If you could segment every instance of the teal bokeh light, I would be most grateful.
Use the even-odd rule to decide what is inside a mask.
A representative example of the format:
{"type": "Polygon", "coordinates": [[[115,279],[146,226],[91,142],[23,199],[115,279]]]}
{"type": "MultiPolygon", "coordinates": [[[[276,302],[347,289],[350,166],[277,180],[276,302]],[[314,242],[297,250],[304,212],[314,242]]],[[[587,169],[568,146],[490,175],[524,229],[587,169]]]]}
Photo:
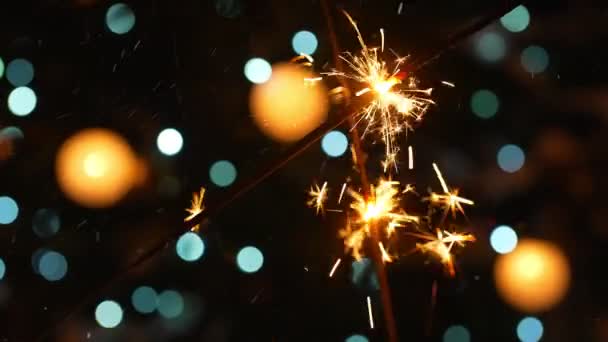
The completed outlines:
{"type": "Polygon", "coordinates": [[[345,342],[369,342],[368,338],[362,335],[356,334],[357,335],[353,335],[347,338],[346,338],[345,342]]]}
{"type": "Polygon", "coordinates": [[[123,3],[118,3],[111,6],[108,10],[106,14],[106,24],[110,31],[117,34],[125,34],[129,32],[135,25],[136,19],[135,15],[131,8],[127,5],[123,3]]]}
{"type": "Polygon", "coordinates": [[[235,180],[237,176],[237,171],[234,165],[229,161],[225,160],[221,160],[216,162],[210,167],[209,174],[211,181],[216,185],[220,187],[226,187],[232,184],[235,180]]]}
{"type": "Polygon", "coordinates": [[[1,257],[0,260],[0,280],[3,279],[6,273],[6,265],[3,259],[1,257]]]}
{"type": "Polygon", "coordinates": [[[506,43],[504,39],[500,34],[493,32],[486,32],[481,35],[478,40],[476,46],[476,50],[480,58],[488,62],[497,62],[505,56],[506,52],[506,43]]]}
{"type": "Polygon", "coordinates": [[[55,251],[45,251],[40,257],[38,264],[38,270],[41,275],[47,280],[53,282],[58,281],[64,278],[67,273],[68,269],[68,264],[66,258],[62,254],[55,251]]]}
{"type": "Polygon", "coordinates": [[[35,93],[31,88],[25,87],[18,87],[13,90],[9,95],[8,100],[8,108],[14,115],[19,116],[26,116],[30,114],[36,107],[37,103],[37,97],[35,93]]]}
{"type": "Polygon", "coordinates": [[[521,342],[538,342],[542,337],[544,330],[542,322],[538,319],[534,317],[526,317],[520,321],[517,327],[516,332],[518,337],[521,342]]]}
{"type": "Polygon", "coordinates": [[[34,232],[37,236],[42,238],[46,238],[50,237],[54,235],[59,231],[60,227],[60,219],[58,214],[52,209],[43,208],[35,211],[32,221],[32,228],[34,232]]]}
{"type": "Polygon", "coordinates": [[[505,225],[502,225],[495,228],[492,232],[490,236],[490,243],[492,247],[496,252],[501,254],[505,254],[509,253],[515,249],[517,245],[518,239],[516,232],[510,227],[505,225]]]}
{"type": "Polygon", "coordinates": [[[110,329],[118,326],[122,322],[123,316],[123,309],[116,301],[107,300],[102,302],[96,307],[95,314],[95,318],[97,322],[101,327],[110,329]]]}
{"type": "Polygon", "coordinates": [[[158,311],[161,316],[168,319],[176,318],[182,314],[184,309],[184,302],[183,298],[179,292],[172,290],[164,290],[158,297],[158,311]]]}
{"type": "Polygon", "coordinates": [[[0,78],[4,75],[5,67],[5,66],[4,62],[2,58],[0,58],[0,78]]]}
{"type": "Polygon", "coordinates": [[[443,342],[470,342],[471,340],[470,334],[467,328],[463,326],[459,325],[453,325],[448,328],[445,332],[443,336],[443,342]]]}
{"type": "Polygon", "coordinates": [[[15,200],[10,197],[6,196],[0,196],[0,224],[10,224],[14,222],[17,218],[19,213],[19,208],[15,200]]]}
{"type": "Polygon", "coordinates": [[[523,5],[519,5],[511,11],[503,16],[500,20],[501,24],[509,31],[515,33],[524,31],[528,26],[530,22],[530,15],[528,9],[523,5]]]}
{"type": "Polygon", "coordinates": [[[521,56],[521,62],[524,69],[529,73],[536,74],[544,72],[547,68],[549,64],[549,56],[546,50],[540,46],[532,45],[523,50],[521,56]]]}
{"type": "Polygon", "coordinates": [[[311,32],[303,30],[298,32],[293,36],[292,41],[292,47],[296,54],[303,54],[312,55],[316,50],[318,45],[318,41],[315,35],[311,32]]]}
{"type": "Polygon", "coordinates": [[[348,147],[348,140],[345,134],[339,131],[331,131],[324,136],[322,140],[321,145],[323,150],[328,156],[333,157],[338,157],[343,155],[346,151],[348,147]]]}
{"type": "Polygon", "coordinates": [[[498,112],[499,106],[499,100],[495,93],[489,90],[485,89],[481,89],[473,93],[470,103],[473,113],[477,116],[481,118],[486,119],[493,117],[498,112]]]}
{"type": "Polygon", "coordinates": [[[251,82],[257,84],[261,84],[267,82],[270,78],[272,74],[272,68],[270,64],[265,60],[261,58],[253,58],[246,62],[244,69],[244,73],[247,79],[251,82]]]}
{"type": "Polygon", "coordinates": [[[136,311],[143,314],[148,314],[153,312],[157,309],[158,305],[158,296],[156,292],[153,288],[146,286],[140,286],[133,292],[131,298],[131,302],[136,311]]]}
{"type": "Polygon", "coordinates": [[[497,161],[500,168],[504,171],[510,173],[516,172],[522,168],[524,164],[525,160],[525,155],[522,149],[516,145],[508,144],[501,147],[497,154],[497,161]]]}
{"type": "Polygon", "coordinates": [[[34,68],[31,62],[25,59],[20,58],[11,61],[6,68],[6,77],[10,84],[11,84],[15,87],[19,87],[28,85],[32,81],[34,77],[34,68]]]}
{"type": "Polygon", "coordinates": [[[200,236],[193,232],[187,232],[181,236],[178,240],[176,244],[176,251],[179,257],[184,260],[190,262],[196,261],[203,255],[205,248],[204,243],[200,236]]]}
{"type": "Polygon", "coordinates": [[[240,270],[246,273],[254,273],[261,269],[264,262],[264,258],[262,253],[258,248],[251,246],[242,248],[237,255],[237,264],[240,270]]]}

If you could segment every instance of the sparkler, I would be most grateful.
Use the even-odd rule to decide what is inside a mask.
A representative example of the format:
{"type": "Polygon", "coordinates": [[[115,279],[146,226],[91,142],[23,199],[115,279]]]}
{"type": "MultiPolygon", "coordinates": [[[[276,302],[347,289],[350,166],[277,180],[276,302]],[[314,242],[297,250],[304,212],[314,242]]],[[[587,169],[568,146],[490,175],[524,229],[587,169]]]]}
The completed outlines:
{"type": "Polygon", "coordinates": [[[446,269],[450,276],[455,276],[455,271],[451,251],[454,245],[464,246],[464,242],[473,242],[476,240],[474,236],[470,234],[466,234],[452,233],[438,228],[435,235],[428,233],[424,233],[420,234],[416,233],[409,233],[429,242],[423,243],[417,243],[416,248],[424,253],[430,253],[438,257],[446,269]]]}
{"type": "MultiPolygon", "coordinates": [[[[198,193],[193,193],[193,195],[190,208],[187,208],[186,211],[190,214],[184,220],[185,223],[191,220],[196,216],[204,211],[205,208],[203,202],[204,197],[205,193],[205,188],[201,187],[198,193]]],[[[191,231],[197,232],[199,229],[199,224],[197,224],[191,228],[191,231]]]]}
{"type": "Polygon", "coordinates": [[[309,191],[310,200],[306,203],[311,207],[313,207],[316,209],[316,213],[323,212],[324,208],[324,204],[327,199],[327,194],[328,190],[327,186],[327,182],[324,182],[321,188],[316,183],[309,191]]]}
{"type": "Polygon", "coordinates": [[[450,191],[439,169],[435,163],[433,163],[433,167],[440,182],[443,190],[443,194],[438,194],[433,192],[428,199],[433,203],[436,204],[445,209],[444,216],[448,211],[451,212],[453,217],[455,217],[457,210],[463,214],[464,214],[464,210],[462,205],[474,205],[474,201],[458,196],[459,190],[457,189],[450,191]]]}
{"type": "Polygon", "coordinates": [[[381,43],[380,50],[376,47],[368,47],[363,38],[356,23],[348,13],[343,12],[355,30],[361,49],[359,53],[344,52],[340,57],[350,68],[349,73],[335,69],[324,74],[349,79],[363,84],[363,88],[354,93],[359,97],[370,93],[372,97],[369,103],[355,114],[355,126],[364,122],[363,138],[370,133],[377,133],[380,137],[385,146],[385,156],[382,164],[385,172],[392,166],[397,171],[397,157],[399,149],[396,139],[402,133],[413,129],[413,123],[421,120],[428,108],[434,101],[429,98],[433,88],[423,89],[418,89],[416,79],[400,69],[407,57],[400,57],[391,50],[396,57],[391,68],[388,63],[381,58],[380,54],[384,52],[384,30],[380,29],[381,37],[381,43]],[[397,88],[406,78],[410,78],[406,86],[397,88]]]}

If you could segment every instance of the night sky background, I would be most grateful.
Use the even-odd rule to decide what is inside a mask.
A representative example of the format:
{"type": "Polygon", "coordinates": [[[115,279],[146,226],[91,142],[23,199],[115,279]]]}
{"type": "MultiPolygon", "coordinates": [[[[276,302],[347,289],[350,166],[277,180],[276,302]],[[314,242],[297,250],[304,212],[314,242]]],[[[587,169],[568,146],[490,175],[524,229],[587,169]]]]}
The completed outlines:
{"type": "MultiPolygon", "coordinates": [[[[15,87],[3,76],[0,85],[0,196],[10,196],[19,206],[17,219],[0,227],[0,256],[6,267],[0,282],[0,341],[365,341],[351,338],[358,334],[372,341],[384,341],[379,297],[371,270],[354,263],[336,234],[345,221],[338,215],[318,216],[305,205],[310,184],[326,180],[336,185],[354,174],[349,151],[341,158],[328,158],[319,142],[211,218],[201,233],[206,250],[197,262],[184,262],[176,253],[174,235],[179,234],[192,193],[206,186],[205,204],[223,200],[230,188],[213,185],[208,168],[218,160],[230,160],[237,169],[237,185],[288,148],[265,137],[252,121],[248,99],[252,85],[242,71],[249,58],[260,57],[274,64],[294,57],[291,40],[296,31],[307,30],[316,34],[315,71],[327,71],[334,63],[327,25],[319,0],[179,0],[123,1],[136,16],[135,26],[125,34],[114,34],[105,22],[108,9],[117,1],[95,0],[4,1],[0,10],[0,56],[6,65],[17,57],[30,61],[36,73],[30,84],[39,100],[30,116],[13,116],[6,100],[15,87]],[[87,127],[106,127],[124,136],[147,167],[149,177],[114,207],[89,210],[69,200],[61,191],[55,177],[55,156],[64,139],[87,127]],[[137,312],[131,303],[134,289],[146,285],[158,292],[176,291],[184,305],[175,318],[137,312]],[[40,255],[51,250],[62,254],[67,262],[67,273],[57,281],[46,280],[37,269],[40,255]],[[121,323],[113,329],[100,328],[95,315],[96,306],[104,300],[114,300],[125,310],[121,323]],[[235,256],[243,246],[256,246],[264,255],[264,265],[257,273],[240,272],[235,256]],[[157,146],[157,135],[169,126],[182,133],[184,146],[176,156],[162,155],[157,146]],[[40,208],[50,209],[60,221],[60,230],[43,238],[32,229],[40,208]],[[375,301],[376,329],[369,328],[366,296],[375,301]],[[157,246],[164,247],[138,267],[128,267],[157,246]],[[4,127],[19,127],[23,137],[7,136],[4,127]],[[338,257],[343,262],[331,279],[327,275],[338,257]]],[[[466,328],[472,341],[518,341],[516,326],[526,315],[499,298],[493,279],[493,268],[497,255],[490,244],[489,235],[497,225],[510,225],[521,239],[528,237],[551,241],[561,249],[570,262],[571,282],[566,296],[551,310],[534,314],[544,325],[543,341],[608,341],[608,278],[605,274],[608,242],[608,208],[607,185],[608,53],[608,5],[600,0],[525,1],[531,20],[522,32],[511,32],[497,20],[461,40],[415,73],[422,83],[435,87],[433,98],[437,103],[401,147],[415,146],[416,172],[404,170],[396,177],[405,182],[438,187],[431,165],[436,160],[448,182],[477,203],[467,210],[467,228],[478,240],[457,252],[455,278],[447,277],[440,264],[426,255],[412,254],[386,266],[401,341],[467,342],[463,337],[446,337],[447,328],[456,325],[466,328]],[[525,163],[514,172],[505,172],[496,161],[500,148],[511,143],[525,152],[525,163]],[[483,119],[472,109],[474,93],[489,89],[498,99],[498,109],[483,119]],[[541,47],[547,56],[532,55],[532,73],[521,54],[530,46],[541,47]],[[431,287],[437,282],[436,305],[431,308],[431,287]],[[456,84],[454,88],[440,85],[442,79],[456,84]]],[[[445,47],[450,38],[476,22],[519,3],[500,0],[442,1],[328,0],[342,50],[358,50],[355,34],[338,9],[346,9],[358,22],[365,40],[378,42],[378,28],[384,28],[387,46],[418,61],[445,47]]],[[[381,168],[370,164],[370,173],[377,178],[381,168]]],[[[382,149],[370,145],[370,156],[382,149]]]]}

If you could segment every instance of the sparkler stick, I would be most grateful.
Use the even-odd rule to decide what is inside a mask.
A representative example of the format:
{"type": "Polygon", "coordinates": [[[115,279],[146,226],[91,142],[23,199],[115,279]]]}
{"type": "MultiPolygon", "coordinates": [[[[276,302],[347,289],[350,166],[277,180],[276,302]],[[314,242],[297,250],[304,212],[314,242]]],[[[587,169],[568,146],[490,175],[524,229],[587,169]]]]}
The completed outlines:
{"type": "MultiPolygon", "coordinates": [[[[118,271],[109,280],[99,282],[77,303],[52,323],[48,329],[39,334],[35,340],[40,342],[45,341],[78,311],[100,296],[99,294],[108,290],[127,279],[131,272],[145,265],[162,252],[167,245],[175,241],[184,233],[214,217],[234,201],[242,196],[276,172],[319,140],[328,132],[345,123],[358,110],[357,103],[349,103],[336,116],[330,119],[289,148],[280,156],[260,169],[246,180],[238,182],[230,189],[222,201],[212,202],[206,210],[194,216],[173,232],[143,253],[138,256],[134,261],[124,268],[118,271]]],[[[416,58],[411,61],[412,70],[417,71],[439,58],[443,53],[452,49],[460,42],[506,14],[525,1],[505,0],[503,5],[462,30],[457,32],[438,44],[436,48],[430,51],[417,53],[416,58]]],[[[330,41],[337,41],[333,29],[330,28],[330,41]]],[[[325,12],[329,13],[328,5],[325,0],[321,2],[325,12]]],[[[379,283],[383,283],[381,275],[386,273],[378,271],[379,283]]],[[[353,145],[360,145],[360,140],[353,139],[353,145]]],[[[337,69],[341,64],[339,60],[336,64],[337,69]]],[[[372,249],[379,253],[379,249],[373,248],[372,249]]],[[[380,263],[383,270],[384,265],[380,263]]],[[[362,155],[359,159],[365,158],[362,155]]]]}

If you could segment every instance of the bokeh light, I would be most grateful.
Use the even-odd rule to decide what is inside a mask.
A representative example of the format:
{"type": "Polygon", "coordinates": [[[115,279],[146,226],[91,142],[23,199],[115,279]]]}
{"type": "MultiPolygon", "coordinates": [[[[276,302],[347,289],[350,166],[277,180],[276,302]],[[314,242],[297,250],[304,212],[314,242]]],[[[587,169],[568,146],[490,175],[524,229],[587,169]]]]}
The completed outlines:
{"type": "Polygon", "coordinates": [[[104,129],[87,129],[77,133],[65,141],[58,152],[56,162],[56,174],[58,182],[63,192],[72,200],[86,207],[108,207],[120,200],[132,187],[143,178],[139,163],[129,145],[122,137],[111,131],[104,129]]]}
{"type": "Polygon", "coordinates": [[[31,259],[31,263],[33,270],[35,274],[40,274],[39,266],[41,257],[50,250],[43,248],[39,248],[33,252],[31,259]]]}
{"type": "Polygon", "coordinates": [[[113,33],[120,34],[126,34],[134,27],[136,20],[135,14],[129,6],[123,3],[118,3],[111,6],[107,11],[105,20],[107,26],[113,33]]]}
{"type": "Polygon", "coordinates": [[[490,236],[490,243],[493,249],[498,253],[502,254],[506,254],[512,252],[516,248],[518,239],[516,232],[510,227],[505,225],[502,225],[495,228],[492,232],[490,236]]]}
{"type": "Polygon", "coordinates": [[[347,338],[346,338],[345,342],[369,342],[368,338],[362,335],[358,334],[350,336],[347,338]]]}
{"type": "Polygon", "coordinates": [[[97,322],[101,327],[106,328],[114,328],[118,326],[122,321],[123,317],[123,310],[121,306],[117,302],[110,300],[106,300],[97,305],[95,312],[95,318],[97,322]]]}
{"type": "Polygon", "coordinates": [[[265,60],[261,58],[252,58],[245,63],[244,69],[244,73],[246,78],[251,82],[257,84],[261,84],[267,82],[271,77],[273,71],[271,65],[265,60]]]}
{"type": "Polygon", "coordinates": [[[497,62],[505,56],[506,52],[506,43],[504,39],[500,34],[493,32],[486,32],[481,35],[477,41],[476,47],[476,51],[479,57],[484,60],[488,62],[497,62]]]}
{"type": "Polygon", "coordinates": [[[46,238],[50,237],[54,235],[59,231],[61,222],[58,214],[54,210],[46,208],[42,208],[35,212],[32,220],[32,228],[34,232],[37,236],[42,238],[46,238]]]}
{"type": "Polygon", "coordinates": [[[494,266],[494,278],[497,290],[501,298],[515,308],[524,312],[534,313],[548,310],[560,302],[566,293],[570,283],[570,268],[567,259],[561,250],[553,244],[545,241],[532,239],[522,239],[511,253],[499,256],[494,266]]]}
{"type": "Polygon", "coordinates": [[[185,261],[192,262],[197,260],[203,255],[205,248],[204,242],[199,235],[193,232],[187,232],[181,236],[178,240],[176,244],[176,251],[179,257],[185,261]]]}
{"type": "Polygon", "coordinates": [[[544,329],[541,321],[534,317],[527,317],[522,319],[517,326],[516,331],[518,337],[521,342],[539,342],[543,334],[544,329]]]}
{"type": "Polygon", "coordinates": [[[300,139],[320,125],[326,119],[328,108],[327,90],[322,83],[307,84],[304,79],[314,77],[311,73],[298,66],[287,64],[274,65],[272,76],[268,82],[252,87],[250,99],[250,107],[256,124],[264,134],[279,142],[293,142],[300,139]]]}
{"type": "Polygon", "coordinates": [[[212,182],[216,185],[220,187],[225,187],[231,185],[236,179],[237,175],[237,171],[234,165],[229,161],[225,160],[221,160],[212,164],[209,170],[209,176],[212,182]]]}
{"type": "Polygon", "coordinates": [[[13,156],[16,153],[19,142],[24,136],[22,131],[18,127],[11,126],[0,129],[0,160],[7,160],[13,156]]]}
{"type": "Polygon", "coordinates": [[[521,54],[521,62],[524,69],[528,72],[532,74],[537,74],[545,71],[549,64],[549,56],[546,50],[539,46],[532,45],[523,50],[521,54]]]}
{"type": "Polygon", "coordinates": [[[19,213],[19,208],[15,200],[10,197],[6,196],[0,196],[0,224],[10,224],[14,222],[17,218],[19,213]]]}
{"type": "Polygon", "coordinates": [[[473,93],[470,103],[473,113],[477,116],[481,118],[486,119],[493,117],[498,111],[499,107],[499,100],[495,93],[489,90],[485,89],[481,89],[473,93]]]}
{"type": "Polygon", "coordinates": [[[0,58],[0,78],[4,75],[5,67],[5,66],[4,62],[2,58],[0,58]]]}
{"type": "Polygon", "coordinates": [[[11,61],[6,68],[6,77],[10,84],[16,87],[20,87],[28,85],[32,81],[34,77],[34,68],[31,62],[27,61],[29,60],[19,58],[11,61]]]}
{"type": "Polygon", "coordinates": [[[183,146],[183,138],[180,132],[173,128],[166,128],[160,132],[157,138],[157,146],[160,152],[168,156],[173,156],[180,152],[183,146]]]}
{"type": "Polygon", "coordinates": [[[182,314],[184,307],[184,303],[183,298],[179,292],[172,290],[164,290],[158,297],[158,311],[161,316],[168,319],[176,318],[182,314]]]}
{"type": "Polygon", "coordinates": [[[511,11],[503,16],[500,21],[504,28],[511,32],[515,33],[524,31],[528,26],[530,22],[530,15],[528,9],[523,5],[519,5],[511,11]]]}
{"type": "Polygon", "coordinates": [[[251,246],[242,248],[237,255],[237,264],[240,270],[246,273],[254,273],[261,269],[263,265],[264,259],[262,252],[258,248],[251,246]]]}
{"type": "Polygon", "coordinates": [[[504,171],[510,173],[516,172],[522,168],[524,164],[525,160],[525,155],[523,151],[518,145],[509,144],[501,147],[497,154],[497,161],[500,168],[504,171]]]}
{"type": "Polygon", "coordinates": [[[33,112],[36,107],[37,103],[37,97],[34,91],[27,87],[18,87],[11,91],[8,97],[8,107],[11,112],[12,113],[17,116],[26,116],[33,112]]]}
{"type": "Polygon", "coordinates": [[[4,277],[6,273],[6,265],[3,259],[1,257],[0,259],[0,279],[1,281],[4,277]]]}
{"type": "Polygon", "coordinates": [[[339,131],[331,131],[324,136],[321,142],[322,149],[328,156],[333,157],[337,157],[341,156],[345,153],[348,148],[348,140],[345,134],[339,131]]]}
{"type": "Polygon", "coordinates": [[[362,258],[359,260],[354,260],[351,265],[352,272],[351,275],[351,282],[357,287],[366,291],[375,291],[379,289],[379,281],[371,260],[368,258],[362,258]]]}
{"type": "Polygon", "coordinates": [[[296,54],[303,54],[312,55],[316,50],[318,45],[318,41],[315,35],[311,32],[303,30],[298,32],[293,36],[292,41],[292,47],[296,54]]]}
{"type": "Polygon", "coordinates": [[[54,282],[63,279],[67,273],[68,269],[68,264],[66,258],[62,254],[55,251],[47,250],[41,255],[38,264],[38,271],[46,280],[54,282]]]}
{"type": "Polygon", "coordinates": [[[158,303],[158,296],[156,292],[153,288],[146,286],[141,286],[133,291],[131,298],[131,302],[136,311],[143,314],[148,314],[153,312],[157,309],[158,303]]]}
{"type": "Polygon", "coordinates": [[[470,334],[467,328],[461,325],[453,325],[446,330],[443,335],[443,342],[470,342],[471,340],[470,334]]]}

